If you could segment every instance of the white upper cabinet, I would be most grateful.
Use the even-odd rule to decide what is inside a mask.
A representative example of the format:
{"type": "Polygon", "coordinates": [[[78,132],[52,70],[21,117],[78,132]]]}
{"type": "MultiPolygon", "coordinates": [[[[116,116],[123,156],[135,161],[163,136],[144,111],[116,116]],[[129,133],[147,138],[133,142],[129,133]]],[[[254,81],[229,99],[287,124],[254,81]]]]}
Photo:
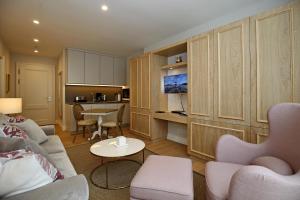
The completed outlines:
{"type": "Polygon", "coordinates": [[[67,63],[68,73],[67,77],[68,79],[68,83],[73,84],[83,84],[85,83],[84,70],[84,52],[79,50],[68,49],[67,52],[67,63]]]}
{"type": "Polygon", "coordinates": [[[109,85],[114,85],[114,58],[110,56],[101,55],[100,63],[101,68],[100,73],[100,84],[109,85]]]}
{"type": "Polygon", "coordinates": [[[126,85],[126,59],[122,58],[119,58],[107,55],[102,55],[97,53],[89,52],[83,50],[73,49],[67,49],[66,53],[67,67],[67,84],[80,84],[85,85],[83,84],[102,85],[126,85]]]}
{"type": "Polygon", "coordinates": [[[85,83],[88,84],[100,84],[100,57],[98,54],[92,53],[85,53],[85,83]]]}
{"type": "Polygon", "coordinates": [[[114,85],[126,85],[126,62],[124,58],[114,58],[114,85]]]}

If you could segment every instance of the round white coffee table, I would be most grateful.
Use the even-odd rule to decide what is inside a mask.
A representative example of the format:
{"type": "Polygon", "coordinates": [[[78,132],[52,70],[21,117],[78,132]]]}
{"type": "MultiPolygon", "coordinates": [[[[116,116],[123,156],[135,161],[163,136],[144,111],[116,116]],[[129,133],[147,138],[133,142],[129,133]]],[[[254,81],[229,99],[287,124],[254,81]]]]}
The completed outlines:
{"type": "Polygon", "coordinates": [[[92,183],[96,186],[105,189],[115,190],[116,189],[121,189],[129,187],[129,184],[127,185],[118,186],[118,187],[109,186],[109,179],[108,175],[109,165],[114,162],[120,162],[125,160],[137,163],[141,165],[138,161],[127,159],[118,160],[103,162],[104,157],[105,158],[125,158],[123,157],[134,155],[139,153],[142,152],[142,162],[144,162],[144,153],[145,143],[141,140],[133,138],[126,138],[127,145],[126,146],[118,147],[116,146],[117,142],[116,143],[116,138],[111,138],[113,139],[109,139],[103,140],[94,144],[90,147],[90,152],[95,155],[101,157],[101,164],[98,166],[91,172],[90,177],[92,183]],[[93,176],[96,170],[101,167],[105,167],[106,182],[105,186],[98,184],[93,180],[93,176]]]}

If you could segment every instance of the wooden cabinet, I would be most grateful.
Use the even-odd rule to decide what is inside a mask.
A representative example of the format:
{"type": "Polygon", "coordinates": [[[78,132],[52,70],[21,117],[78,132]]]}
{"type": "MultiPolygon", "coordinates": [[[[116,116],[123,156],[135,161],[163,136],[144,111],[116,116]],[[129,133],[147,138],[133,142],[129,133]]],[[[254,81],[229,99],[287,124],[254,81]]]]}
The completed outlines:
{"type": "Polygon", "coordinates": [[[249,39],[249,18],[224,26],[214,30],[214,108],[214,120],[218,121],[249,125],[250,125],[250,62],[249,39]]]}
{"type": "Polygon", "coordinates": [[[142,136],[150,137],[150,120],[151,122],[150,106],[150,54],[146,54],[137,58],[134,58],[129,61],[130,69],[130,96],[131,118],[131,129],[137,133],[144,135],[142,136]]]}
{"type": "Polygon", "coordinates": [[[120,58],[111,56],[96,54],[98,53],[87,52],[83,50],[71,49],[67,49],[66,58],[67,56],[67,84],[79,84],[86,85],[84,84],[101,85],[126,85],[126,65],[125,58],[120,58]]]}
{"type": "Polygon", "coordinates": [[[300,53],[300,3],[298,3],[276,9],[251,18],[251,51],[252,55],[251,60],[252,77],[251,102],[251,125],[253,126],[266,128],[268,126],[267,113],[268,109],[273,105],[283,102],[300,102],[300,61],[299,57],[300,53]]]}
{"type": "Polygon", "coordinates": [[[148,114],[139,113],[135,112],[131,112],[131,115],[130,129],[137,133],[138,133],[144,136],[149,138],[151,137],[150,132],[150,115],[148,114]]]}
{"type": "Polygon", "coordinates": [[[138,95],[140,100],[139,103],[140,108],[145,109],[150,109],[150,55],[148,54],[144,55],[140,58],[139,66],[138,70],[140,79],[140,84],[139,82],[140,87],[138,91],[139,92],[138,95]]]}
{"type": "Polygon", "coordinates": [[[100,63],[101,68],[100,75],[100,83],[104,85],[113,85],[114,83],[114,61],[113,57],[109,56],[101,56],[100,63]]]}
{"type": "Polygon", "coordinates": [[[137,103],[138,83],[138,59],[136,58],[129,60],[130,74],[130,107],[137,107],[137,103]]]}
{"type": "Polygon", "coordinates": [[[85,83],[84,68],[84,52],[79,50],[68,49],[67,52],[67,79],[69,84],[83,84],[85,83]]]}
{"type": "Polygon", "coordinates": [[[100,58],[98,54],[90,53],[85,53],[84,71],[85,81],[83,81],[87,84],[100,84],[100,58]]]}
{"type": "Polygon", "coordinates": [[[241,139],[245,141],[249,141],[249,133],[250,129],[248,126],[236,125],[229,124],[221,122],[216,122],[204,120],[194,119],[190,118],[188,123],[189,135],[188,142],[189,140],[188,150],[190,154],[195,155],[201,157],[205,159],[215,159],[215,153],[216,145],[218,141],[221,136],[226,134],[230,134],[241,139]]]}
{"type": "Polygon", "coordinates": [[[189,63],[188,65],[189,81],[188,85],[189,89],[189,99],[188,106],[189,114],[195,117],[199,117],[205,119],[213,120],[213,32],[209,32],[192,38],[188,41],[188,57],[189,63]]]}
{"type": "Polygon", "coordinates": [[[126,64],[125,59],[121,58],[114,58],[114,85],[126,85],[126,64]]]}

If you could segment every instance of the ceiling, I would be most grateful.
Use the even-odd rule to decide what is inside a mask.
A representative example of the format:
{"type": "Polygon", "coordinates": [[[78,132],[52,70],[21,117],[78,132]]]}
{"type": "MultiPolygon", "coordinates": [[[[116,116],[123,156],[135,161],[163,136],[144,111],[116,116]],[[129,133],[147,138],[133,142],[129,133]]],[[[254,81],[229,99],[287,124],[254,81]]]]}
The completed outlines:
{"type": "Polygon", "coordinates": [[[0,0],[0,36],[11,52],[26,54],[34,54],[33,51],[36,46],[32,39],[37,37],[40,41],[37,46],[40,51],[38,55],[52,57],[57,57],[64,47],[70,47],[92,50],[120,56],[127,56],[141,50],[145,47],[196,26],[230,13],[237,10],[257,3],[262,0],[165,0],[0,0]],[[108,12],[103,12],[100,7],[105,2],[109,7],[108,12]],[[35,26],[32,22],[33,19],[38,19],[41,23],[35,26]]]}

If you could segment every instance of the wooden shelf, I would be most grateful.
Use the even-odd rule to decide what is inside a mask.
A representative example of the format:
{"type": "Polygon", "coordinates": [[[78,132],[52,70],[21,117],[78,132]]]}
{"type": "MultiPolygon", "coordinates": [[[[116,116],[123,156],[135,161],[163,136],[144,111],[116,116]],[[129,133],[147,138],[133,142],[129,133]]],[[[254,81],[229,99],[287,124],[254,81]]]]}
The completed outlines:
{"type": "Polygon", "coordinates": [[[187,42],[185,41],[183,41],[178,43],[162,48],[163,49],[159,49],[155,51],[153,51],[153,54],[155,54],[168,57],[187,52],[187,42]]]}
{"type": "Polygon", "coordinates": [[[177,68],[186,67],[187,66],[187,62],[179,62],[181,63],[170,64],[162,66],[161,69],[168,69],[172,68],[173,69],[177,68]]]}
{"type": "Polygon", "coordinates": [[[169,112],[164,112],[166,113],[154,113],[153,116],[154,119],[158,119],[168,121],[180,123],[185,124],[187,124],[187,116],[184,116],[177,114],[169,112]]]}

